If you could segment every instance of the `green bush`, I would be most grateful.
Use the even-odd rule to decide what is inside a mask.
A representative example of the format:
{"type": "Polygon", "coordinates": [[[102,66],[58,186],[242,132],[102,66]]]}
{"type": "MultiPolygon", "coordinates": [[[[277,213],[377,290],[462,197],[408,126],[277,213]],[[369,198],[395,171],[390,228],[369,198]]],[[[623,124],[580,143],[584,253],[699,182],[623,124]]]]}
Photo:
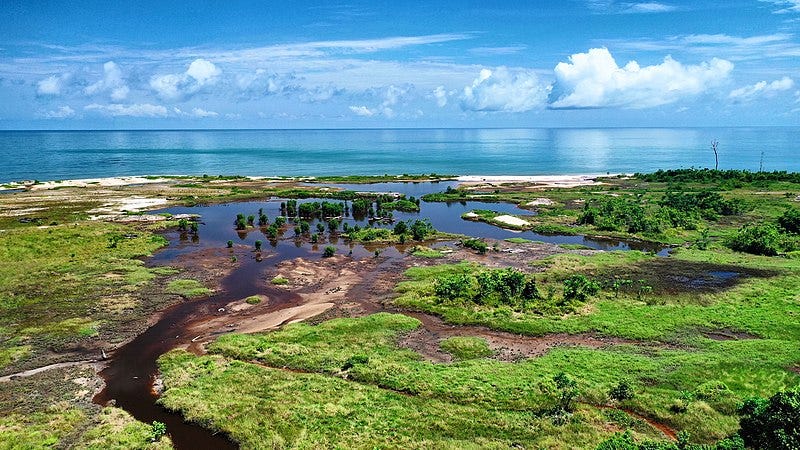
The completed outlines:
{"type": "Polygon", "coordinates": [[[323,252],[323,257],[332,257],[335,255],[336,251],[336,247],[332,246],[326,246],[323,252]]]}
{"type": "Polygon", "coordinates": [[[629,382],[625,380],[620,381],[609,390],[609,396],[612,400],[621,401],[632,399],[634,396],[634,392],[633,388],[629,382]]]}
{"type": "Polygon", "coordinates": [[[461,241],[462,246],[466,248],[470,248],[476,250],[481,254],[485,254],[488,248],[487,244],[483,241],[479,239],[475,239],[469,238],[471,239],[465,239],[461,241]]]}
{"type": "Polygon", "coordinates": [[[586,301],[590,297],[596,295],[600,290],[600,285],[596,282],[589,279],[585,275],[575,274],[563,281],[564,291],[564,301],[570,301],[574,300],[582,302],[586,301]]]}
{"type": "Polygon", "coordinates": [[[783,215],[778,219],[778,223],[786,232],[796,234],[800,234],[800,209],[792,207],[785,211],[783,215]]]}
{"type": "Polygon", "coordinates": [[[790,390],[777,393],[768,399],[757,397],[746,400],[739,409],[740,419],[740,434],[745,444],[749,447],[757,449],[785,450],[795,450],[800,448],[800,387],[790,390]]]}
{"type": "Polygon", "coordinates": [[[753,225],[749,224],[742,227],[738,230],[736,234],[729,238],[726,243],[728,247],[736,251],[760,255],[773,256],[786,249],[788,241],[775,224],[769,223],[762,223],[753,225]]]}
{"type": "Polygon", "coordinates": [[[441,299],[453,300],[461,298],[467,298],[471,288],[473,278],[466,274],[456,274],[436,279],[434,285],[434,291],[437,297],[441,299]]]}

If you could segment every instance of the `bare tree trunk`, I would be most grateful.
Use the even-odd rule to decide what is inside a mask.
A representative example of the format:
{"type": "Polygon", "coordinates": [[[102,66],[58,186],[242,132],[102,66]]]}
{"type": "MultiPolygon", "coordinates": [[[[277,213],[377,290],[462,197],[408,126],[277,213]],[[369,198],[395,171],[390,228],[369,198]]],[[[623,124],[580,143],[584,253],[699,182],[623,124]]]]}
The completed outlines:
{"type": "Polygon", "coordinates": [[[711,145],[713,151],[715,155],[715,170],[718,170],[719,161],[718,158],[718,146],[719,142],[715,139],[716,140],[712,140],[711,145]]]}

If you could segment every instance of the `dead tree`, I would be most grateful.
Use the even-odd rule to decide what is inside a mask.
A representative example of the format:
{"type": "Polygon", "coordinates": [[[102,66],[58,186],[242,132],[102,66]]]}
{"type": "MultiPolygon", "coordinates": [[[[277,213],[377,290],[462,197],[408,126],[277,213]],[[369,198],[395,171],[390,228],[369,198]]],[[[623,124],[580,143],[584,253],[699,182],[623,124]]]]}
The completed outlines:
{"type": "Polygon", "coordinates": [[[718,140],[714,139],[711,143],[711,147],[714,153],[715,157],[715,170],[718,170],[719,161],[718,156],[718,144],[719,144],[718,140]]]}

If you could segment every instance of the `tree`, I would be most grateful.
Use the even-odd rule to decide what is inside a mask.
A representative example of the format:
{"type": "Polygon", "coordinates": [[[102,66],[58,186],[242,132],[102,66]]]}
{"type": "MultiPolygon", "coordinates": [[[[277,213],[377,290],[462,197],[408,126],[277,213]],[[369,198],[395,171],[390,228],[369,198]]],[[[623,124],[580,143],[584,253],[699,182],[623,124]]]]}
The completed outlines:
{"type": "Polygon", "coordinates": [[[719,144],[718,140],[714,139],[711,143],[711,147],[714,153],[715,157],[715,170],[719,170],[718,165],[719,167],[718,152],[718,144],[719,144]]]}
{"type": "Polygon", "coordinates": [[[757,449],[786,450],[795,450],[800,448],[800,386],[790,390],[776,393],[768,399],[757,397],[746,400],[739,409],[740,421],[740,435],[747,446],[757,449]]]}

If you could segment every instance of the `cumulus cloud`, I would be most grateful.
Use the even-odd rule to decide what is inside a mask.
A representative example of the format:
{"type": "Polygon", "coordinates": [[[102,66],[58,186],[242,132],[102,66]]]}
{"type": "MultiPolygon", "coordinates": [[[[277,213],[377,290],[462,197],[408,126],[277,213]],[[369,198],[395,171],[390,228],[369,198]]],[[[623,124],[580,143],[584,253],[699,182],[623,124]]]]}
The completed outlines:
{"type": "Polygon", "coordinates": [[[435,88],[432,93],[435,99],[438,106],[443,107],[447,105],[448,99],[448,94],[444,86],[439,85],[435,88]]]}
{"type": "Polygon", "coordinates": [[[114,104],[102,105],[93,103],[84,107],[85,111],[95,111],[105,115],[115,117],[119,116],[140,117],[167,117],[168,111],[164,106],[149,104],[150,103],[125,105],[123,104],[114,104]]]}
{"type": "Polygon", "coordinates": [[[698,65],[684,65],[668,56],[661,64],[642,67],[635,61],[630,61],[623,67],[619,67],[607,48],[594,48],[585,53],[571,55],[568,62],[561,62],[554,69],[556,80],[551,98],[550,108],[557,109],[595,108],[616,107],[636,109],[653,107],[676,102],[684,98],[697,95],[717,86],[726,80],[733,68],[733,64],[728,61],[716,58],[698,65]]]}
{"type": "Polygon", "coordinates": [[[94,95],[104,93],[108,93],[113,101],[119,101],[124,100],[127,96],[130,90],[123,77],[122,72],[118,65],[112,61],[108,61],[103,66],[104,75],[102,79],[86,87],[83,92],[87,95],[94,95]]]}
{"type": "Polygon", "coordinates": [[[464,110],[481,111],[523,112],[544,107],[546,104],[550,88],[547,84],[540,82],[535,73],[528,70],[518,70],[512,71],[505,67],[499,67],[494,70],[482,69],[479,75],[471,85],[465,87],[461,98],[461,105],[464,110]]]}
{"type": "Polygon", "coordinates": [[[205,118],[218,117],[219,113],[212,111],[205,110],[201,108],[197,107],[193,108],[192,110],[187,112],[176,107],[172,109],[176,115],[181,116],[191,117],[198,118],[205,118]]]}
{"type": "Polygon", "coordinates": [[[62,106],[55,110],[46,111],[43,115],[44,118],[51,119],[61,119],[70,118],[75,116],[75,111],[71,107],[67,106],[62,106]]]}
{"type": "Polygon", "coordinates": [[[380,104],[372,108],[364,105],[358,106],[350,106],[349,109],[358,116],[369,117],[377,115],[381,115],[388,118],[394,118],[396,114],[394,107],[400,103],[409,92],[411,88],[405,87],[399,87],[394,85],[390,85],[381,89],[372,89],[368,91],[368,95],[377,96],[383,99],[380,104]]]}
{"type": "Polygon", "coordinates": [[[763,81],[736,89],[730,92],[729,97],[735,101],[742,102],[749,101],[761,97],[773,97],[779,92],[791,90],[794,86],[794,82],[791,78],[784,76],[783,78],[771,82],[763,81]]]}
{"type": "Polygon", "coordinates": [[[71,74],[63,74],[61,75],[53,75],[41,80],[37,84],[37,94],[44,96],[57,96],[61,94],[64,88],[71,79],[71,74]]]}
{"type": "Polygon", "coordinates": [[[349,109],[354,113],[359,116],[365,117],[369,117],[374,116],[377,112],[377,110],[371,109],[366,106],[350,106],[349,109]]]}
{"type": "Polygon", "coordinates": [[[150,81],[150,87],[161,97],[168,100],[178,100],[192,95],[207,86],[215,84],[222,71],[211,62],[201,58],[198,58],[192,62],[184,73],[159,75],[153,76],[150,81]]]}

